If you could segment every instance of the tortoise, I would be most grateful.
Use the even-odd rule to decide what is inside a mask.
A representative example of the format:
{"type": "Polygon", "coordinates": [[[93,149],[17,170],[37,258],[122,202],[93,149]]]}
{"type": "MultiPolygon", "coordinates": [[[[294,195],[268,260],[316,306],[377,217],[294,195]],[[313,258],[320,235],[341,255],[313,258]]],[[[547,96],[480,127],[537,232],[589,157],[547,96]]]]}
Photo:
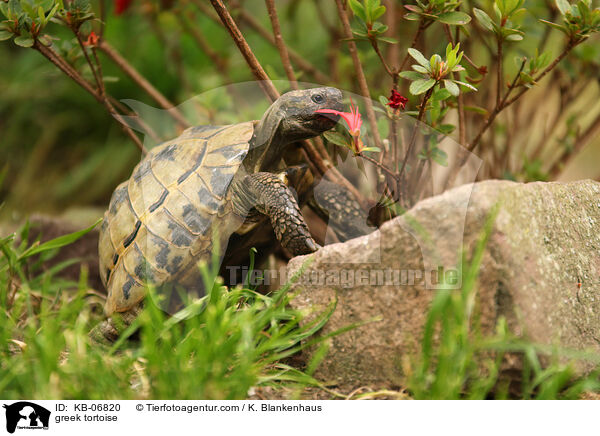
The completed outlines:
{"type": "Polygon", "coordinates": [[[140,309],[148,283],[158,287],[173,282],[197,293],[202,282],[197,265],[200,260],[210,261],[214,242],[226,247],[229,235],[250,232],[261,217],[268,217],[278,240],[294,256],[314,252],[319,248],[311,236],[292,191],[287,184],[282,159],[286,146],[297,141],[317,136],[335,126],[338,118],[314,113],[320,109],[343,110],[341,91],[330,86],[289,92],[276,100],[267,110],[260,121],[252,121],[224,126],[199,126],[188,128],[178,137],[153,148],[134,169],[131,178],[118,186],[113,193],[101,227],[99,241],[100,277],[108,293],[104,312],[109,318],[94,329],[110,341],[119,334],[111,316],[118,311],[127,325],[140,309]]]}

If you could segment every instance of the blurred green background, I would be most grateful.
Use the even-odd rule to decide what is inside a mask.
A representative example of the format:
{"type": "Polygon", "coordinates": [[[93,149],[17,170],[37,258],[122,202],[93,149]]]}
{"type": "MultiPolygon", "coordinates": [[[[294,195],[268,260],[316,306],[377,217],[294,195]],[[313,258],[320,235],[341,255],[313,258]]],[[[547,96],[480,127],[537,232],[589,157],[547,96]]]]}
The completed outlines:
{"type": "MultiPolygon", "coordinates": [[[[115,186],[127,178],[141,155],[105,109],[36,51],[16,46],[11,40],[0,43],[0,168],[4,176],[0,191],[0,202],[6,202],[0,212],[4,220],[19,221],[33,211],[57,213],[74,206],[105,207],[115,186]]],[[[126,12],[116,15],[112,4],[107,2],[105,38],[160,91],[172,102],[179,104],[197,95],[227,83],[253,80],[250,71],[225,30],[191,3],[174,1],[169,5],[134,0],[126,12]],[[221,73],[177,17],[184,11],[192,29],[198,29],[227,66],[227,74],[221,73]]],[[[334,77],[336,87],[356,92],[356,83],[350,57],[343,42],[331,40],[331,31],[340,31],[334,1],[292,0],[277,2],[284,37],[288,45],[322,71],[334,77]],[[336,58],[334,71],[331,58],[336,58]]],[[[589,81],[582,96],[558,121],[559,127],[547,140],[551,145],[565,137],[568,127],[568,117],[579,117],[583,124],[593,121],[600,111],[598,89],[600,45],[597,38],[575,49],[578,63],[565,62],[562,69],[571,81],[589,81]]],[[[554,89],[544,85],[530,92],[513,116],[521,120],[518,131],[510,135],[516,150],[526,150],[532,138],[537,138],[552,126],[545,125],[559,105],[554,89]]],[[[526,1],[529,14],[525,20],[525,41],[506,47],[508,60],[518,54],[531,54],[545,28],[538,23],[535,18],[548,16],[554,6],[542,0],[526,1]]],[[[107,91],[117,99],[134,99],[155,107],[157,105],[99,51],[107,84],[107,91]]],[[[556,177],[563,180],[599,177],[600,143],[596,138],[556,177]]],[[[250,45],[270,76],[274,79],[285,78],[277,50],[253,29],[242,23],[241,27],[250,45]]],[[[390,86],[373,50],[364,42],[359,42],[359,50],[374,99],[389,93],[390,86]]],[[[387,54],[402,58],[416,28],[415,22],[403,20],[396,23],[398,44],[385,48],[387,54]]],[[[243,1],[243,5],[269,33],[271,29],[264,1],[243,1]]],[[[491,62],[490,56],[480,43],[465,41],[465,52],[479,65],[491,62]]],[[[427,51],[440,50],[445,44],[440,30],[432,29],[427,39],[427,51]]],[[[57,45],[74,40],[65,28],[51,23],[48,32],[61,38],[57,45]]],[[[531,162],[524,176],[516,174],[517,179],[533,180],[547,177],[531,162]]],[[[555,53],[561,43],[561,34],[556,32],[547,41],[547,48],[555,53]]],[[[514,74],[516,63],[506,61],[507,75],[514,74]]],[[[507,136],[500,120],[495,131],[501,136],[507,136]]],[[[299,74],[299,80],[312,81],[311,77],[299,74]]],[[[493,80],[480,86],[494,87],[493,80]]],[[[397,15],[402,5],[396,1],[397,15]]],[[[522,154],[516,153],[517,159],[525,159],[522,154]]],[[[417,103],[414,97],[409,106],[417,103]]]]}

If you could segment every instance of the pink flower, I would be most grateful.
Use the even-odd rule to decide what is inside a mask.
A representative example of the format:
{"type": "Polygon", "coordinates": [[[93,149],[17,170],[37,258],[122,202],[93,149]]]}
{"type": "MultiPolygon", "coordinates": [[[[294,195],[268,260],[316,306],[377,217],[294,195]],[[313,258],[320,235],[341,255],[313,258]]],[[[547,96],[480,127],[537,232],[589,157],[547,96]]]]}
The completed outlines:
{"type": "Polygon", "coordinates": [[[348,126],[349,133],[353,136],[357,136],[360,134],[360,130],[362,123],[361,115],[357,108],[351,100],[351,112],[343,112],[335,110],[329,109],[321,109],[316,111],[316,113],[327,113],[331,114],[338,115],[345,120],[348,126]]]}
{"type": "Polygon", "coordinates": [[[350,112],[343,112],[335,110],[329,109],[321,109],[316,111],[315,113],[330,114],[337,115],[344,119],[347,124],[349,133],[353,138],[354,145],[353,149],[355,153],[359,153],[362,149],[363,144],[360,138],[360,131],[362,124],[362,120],[361,115],[357,108],[351,100],[350,107],[351,105],[350,112]]]}

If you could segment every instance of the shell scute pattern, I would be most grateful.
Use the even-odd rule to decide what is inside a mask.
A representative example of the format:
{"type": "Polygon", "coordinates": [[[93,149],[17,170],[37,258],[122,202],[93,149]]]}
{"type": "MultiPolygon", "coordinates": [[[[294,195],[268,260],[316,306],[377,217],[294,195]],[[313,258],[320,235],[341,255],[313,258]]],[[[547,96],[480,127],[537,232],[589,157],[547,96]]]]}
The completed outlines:
{"type": "Polygon", "coordinates": [[[151,206],[159,200],[167,188],[156,178],[153,171],[149,171],[138,183],[135,179],[130,179],[128,186],[128,195],[133,211],[137,217],[143,217],[151,206]]]}
{"type": "MultiPolygon", "coordinates": [[[[126,311],[143,299],[147,281],[159,286],[183,277],[187,280],[194,277],[196,263],[204,256],[209,256],[212,246],[212,229],[217,217],[227,217],[232,211],[228,189],[248,150],[248,145],[254,131],[254,121],[230,126],[201,126],[189,128],[177,138],[154,148],[134,170],[131,179],[121,184],[114,193],[101,230],[99,246],[101,274],[109,293],[105,309],[107,316],[116,311],[126,311]]],[[[235,230],[236,220],[232,218],[232,223],[218,223],[225,232],[235,230]]]]}
{"type": "Polygon", "coordinates": [[[170,144],[169,147],[176,147],[169,154],[170,158],[159,158],[160,152],[151,162],[152,172],[160,183],[167,188],[177,184],[182,175],[189,174],[196,168],[204,164],[207,145],[206,140],[202,139],[190,139],[178,141],[176,143],[170,144]]]}

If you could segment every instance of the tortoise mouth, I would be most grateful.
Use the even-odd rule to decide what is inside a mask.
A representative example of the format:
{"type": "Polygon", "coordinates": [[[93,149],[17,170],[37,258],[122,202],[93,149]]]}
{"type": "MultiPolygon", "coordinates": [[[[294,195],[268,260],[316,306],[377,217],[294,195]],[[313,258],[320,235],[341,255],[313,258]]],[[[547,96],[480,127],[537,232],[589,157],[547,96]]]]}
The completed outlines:
{"type": "Polygon", "coordinates": [[[320,132],[324,132],[333,128],[338,122],[341,116],[333,114],[318,114],[318,116],[315,123],[317,128],[320,132]]]}
{"type": "Polygon", "coordinates": [[[326,113],[328,114],[319,113],[317,116],[316,120],[318,124],[325,126],[330,126],[329,128],[333,127],[338,121],[339,121],[340,117],[338,114],[334,114],[326,113]]]}

